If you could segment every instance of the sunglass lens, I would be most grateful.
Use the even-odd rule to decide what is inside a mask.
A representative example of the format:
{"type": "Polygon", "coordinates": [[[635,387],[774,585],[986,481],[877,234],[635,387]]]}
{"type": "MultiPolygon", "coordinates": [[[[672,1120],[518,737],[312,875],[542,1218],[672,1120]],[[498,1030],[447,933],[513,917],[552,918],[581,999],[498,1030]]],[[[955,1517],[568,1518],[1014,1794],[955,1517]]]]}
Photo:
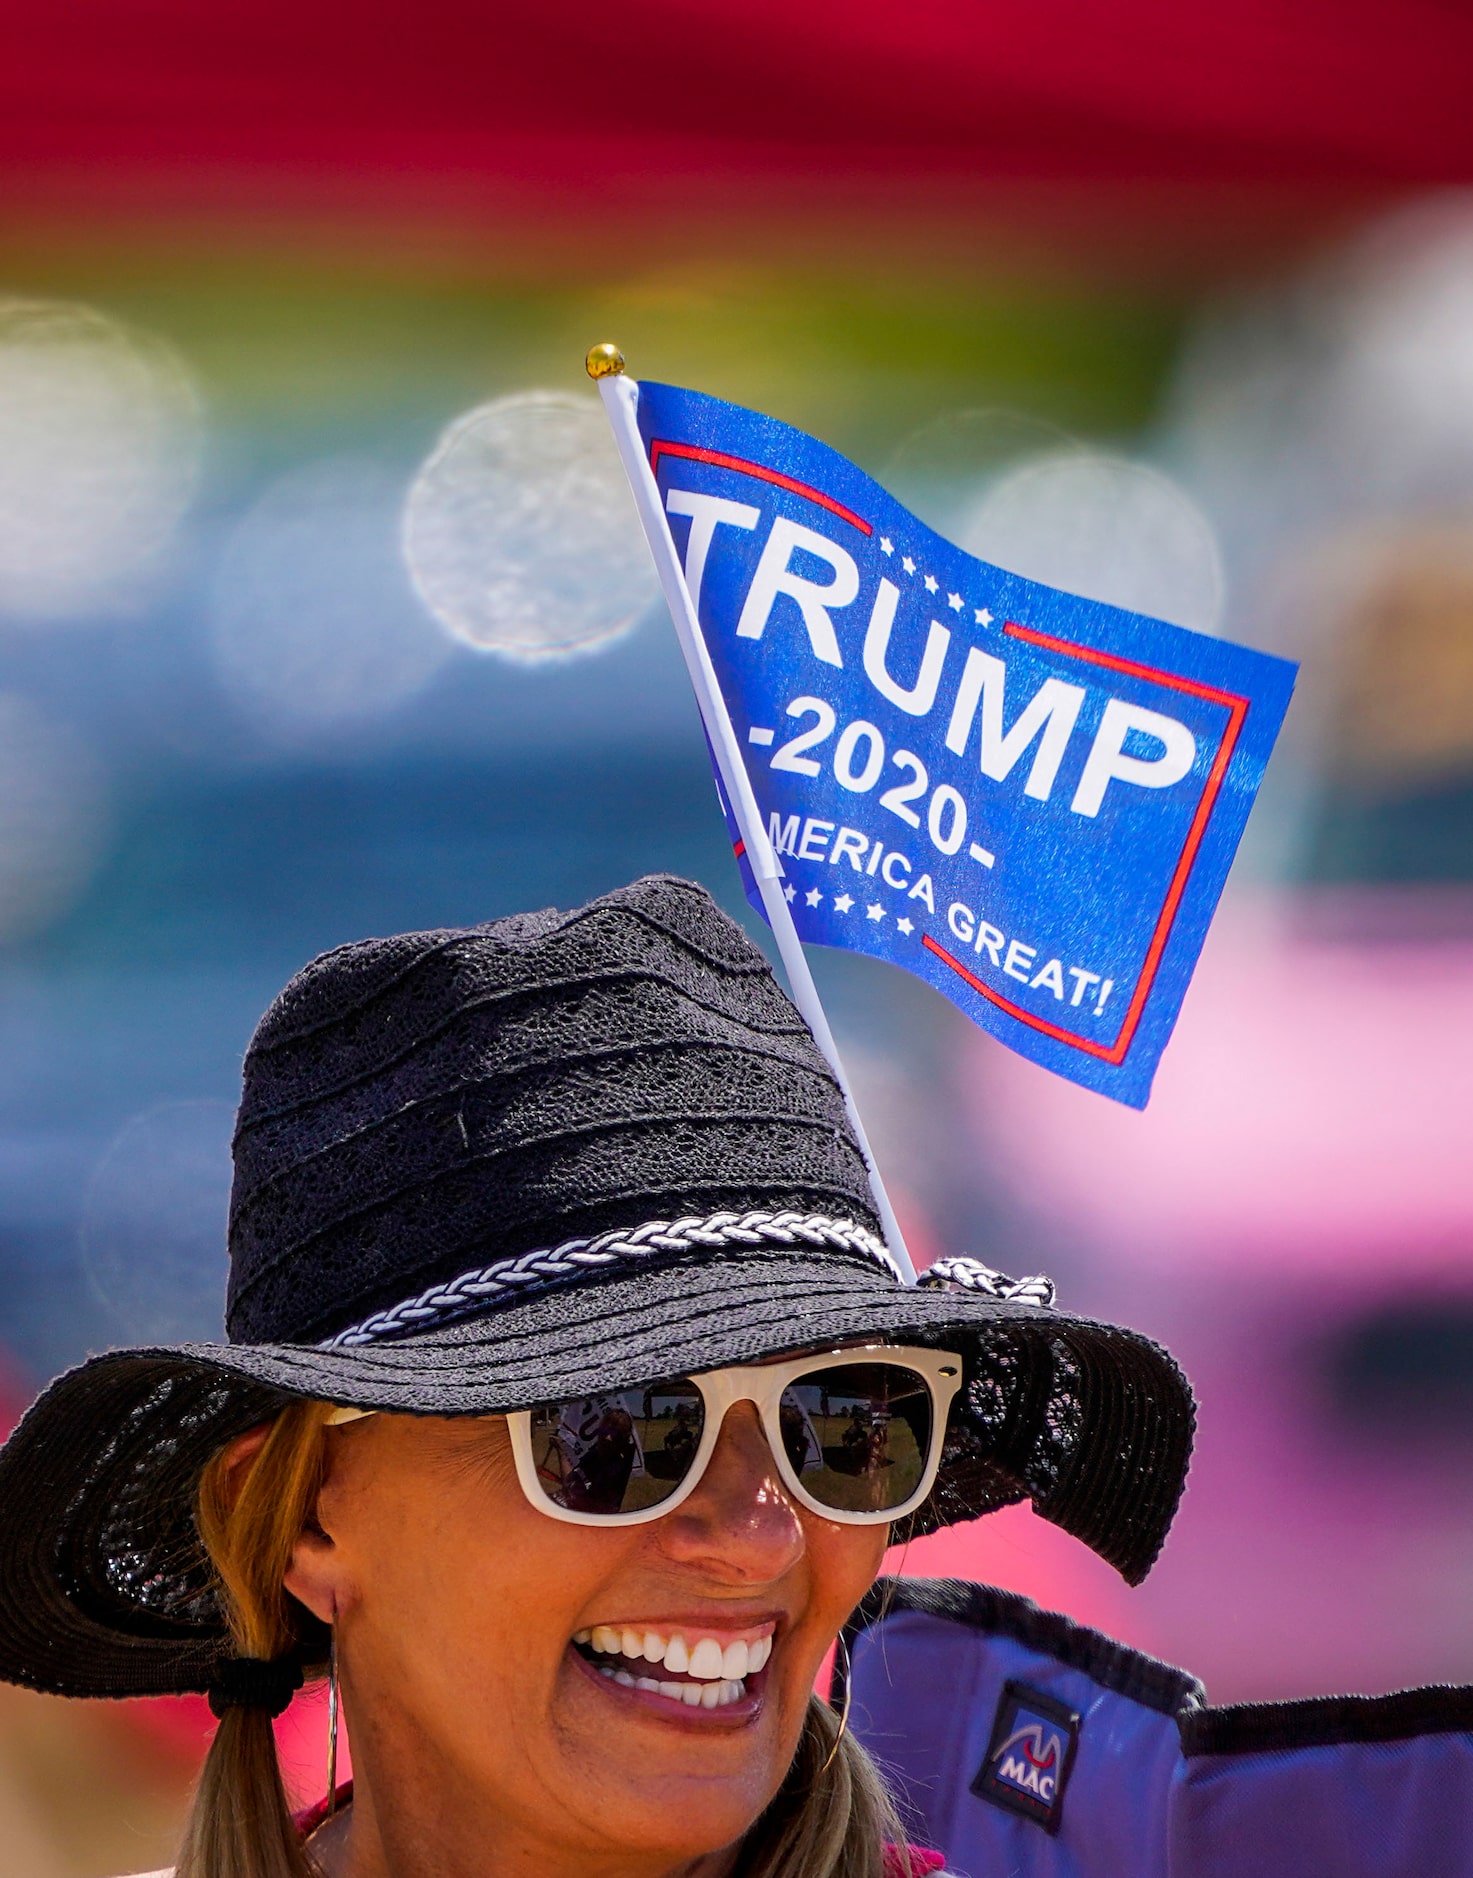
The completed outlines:
{"type": "Polygon", "coordinates": [[[897,1363],[868,1362],[825,1369],[790,1384],[780,1400],[780,1424],[785,1453],[808,1495],[836,1511],[881,1513],[901,1506],[914,1495],[923,1477],[931,1445],[934,1414],[930,1390],[923,1376],[897,1363]]]}
{"type": "Polygon", "coordinates": [[[539,1485],[550,1502],[570,1510],[595,1515],[616,1515],[646,1510],[668,1499],[688,1474],[699,1446],[704,1425],[704,1401],[693,1382],[683,1381],[654,1387],[589,1395],[530,1413],[532,1450],[539,1485]]]}

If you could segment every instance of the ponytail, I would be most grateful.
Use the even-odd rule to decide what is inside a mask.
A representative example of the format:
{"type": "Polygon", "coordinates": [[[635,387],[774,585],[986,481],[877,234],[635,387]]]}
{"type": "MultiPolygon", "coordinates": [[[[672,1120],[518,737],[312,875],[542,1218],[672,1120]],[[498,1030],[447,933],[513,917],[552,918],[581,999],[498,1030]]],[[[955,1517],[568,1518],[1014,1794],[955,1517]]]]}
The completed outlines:
{"type": "MultiPolygon", "coordinates": [[[[323,1475],[323,1433],[332,1406],[303,1400],[283,1409],[237,1482],[228,1447],[204,1469],[195,1515],[238,1657],[270,1662],[300,1649],[303,1612],[283,1587],[294,1547],[312,1518],[323,1475]]],[[[866,1751],[819,1698],[811,1697],[793,1764],[775,1798],[746,1835],[741,1878],[883,1878],[886,1845],[904,1846],[904,1833],[882,1778],[866,1751]]],[[[268,1708],[226,1707],[199,1777],[174,1878],[319,1878],[314,1863],[298,1837],[282,1782],[268,1708]]]]}
{"type": "MultiPolygon", "coordinates": [[[[279,1415],[239,1481],[233,1480],[229,1448],[213,1459],[202,1476],[196,1508],[197,1528],[216,1575],[217,1589],[238,1657],[270,1662],[298,1649],[301,1611],[283,1588],[295,1543],[312,1516],[323,1472],[323,1430],[331,1407],[311,1400],[292,1404],[279,1415]]],[[[176,1870],[176,1878],[315,1878],[314,1867],[299,1840],[281,1778],[269,1708],[225,1707],[197,1784],[176,1870]]]]}

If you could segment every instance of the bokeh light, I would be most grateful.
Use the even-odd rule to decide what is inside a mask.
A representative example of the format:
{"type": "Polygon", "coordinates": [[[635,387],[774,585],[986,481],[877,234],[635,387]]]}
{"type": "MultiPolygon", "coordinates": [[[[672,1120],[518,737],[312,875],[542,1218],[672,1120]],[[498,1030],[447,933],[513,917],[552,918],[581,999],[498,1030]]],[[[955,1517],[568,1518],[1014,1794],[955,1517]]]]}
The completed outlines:
{"type": "Polygon", "coordinates": [[[1216,522],[1231,590],[1227,632],[1302,661],[1293,709],[1248,835],[1247,850],[1280,877],[1466,880],[1470,853],[1466,830],[1470,740],[1466,725],[1473,655],[1469,541],[1473,538],[1473,201],[1448,196],[1415,204],[1370,225],[1344,246],[1212,308],[1186,343],[1157,445],[1216,522]]]}
{"type": "Polygon", "coordinates": [[[1385,223],[1350,255],[1345,288],[1331,299],[1325,324],[1341,341],[1325,387],[1323,435],[1343,475],[1382,503],[1443,497],[1473,487],[1473,214],[1466,205],[1449,204],[1433,212],[1424,210],[1385,223]]]}
{"type": "Polygon", "coordinates": [[[559,660],[603,648],[628,632],[657,593],[653,569],[606,419],[596,400],[549,392],[530,392],[501,398],[471,411],[448,429],[414,482],[405,511],[404,547],[415,588],[451,634],[473,647],[525,663],[559,660]]]}
{"type": "Polygon", "coordinates": [[[42,300],[0,297],[0,615],[45,621],[115,608],[159,557],[192,498],[200,466],[199,404],[189,376],[174,350],[153,335],[130,330],[89,307],[42,300]]]}
{"type": "Polygon", "coordinates": [[[961,545],[981,558],[1051,586],[1203,632],[1214,632],[1221,616],[1224,595],[1222,565],[1213,527],[1200,507],[1174,480],[1152,466],[1101,451],[1068,447],[1026,460],[995,480],[964,518],[957,535],[961,545]]]}
{"type": "Polygon", "coordinates": [[[903,440],[878,473],[881,484],[937,531],[955,540],[991,484],[1025,460],[1079,446],[1079,441],[1059,425],[1035,413],[998,405],[947,412],[920,426],[903,440]]]}
{"type": "Polygon", "coordinates": [[[99,855],[108,820],[106,786],[100,765],[80,736],[21,694],[0,692],[0,941],[19,939],[37,931],[68,908],[85,884],[99,855]]]}
{"type": "Polygon", "coordinates": [[[397,547],[403,478],[373,460],[345,456],[318,461],[289,472],[269,487],[236,526],[221,556],[214,587],[212,621],[217,670],[236,702],[256,723],[289,740],[379,717],[414,696],[453,653],[452,643],[435,628],[410,588],[397,547]]]}
{"type": "Polygon", "coordinates": [[[82,1255],[89,1282],[117,1328],[119,1341],[163,1342],[220,1337],[227,1268],[226,1241],[234,1110],[222,1099],[157,1103],[128,1120],[96,1165],[86,1192],[81,1225],[82,1255]]]}
{"type": "Polygon", "coordinates": [[[1216,518],[1236,574],[1270,564],[1308,535],[1348,519],[1466,505],[1473,496],[1473,204],[1456,197],[1391,216],[1321,263],[1223,305],[1202,324],[1187,347],[1170,405],[1167,445],[1175,464],[1216,518]]]}

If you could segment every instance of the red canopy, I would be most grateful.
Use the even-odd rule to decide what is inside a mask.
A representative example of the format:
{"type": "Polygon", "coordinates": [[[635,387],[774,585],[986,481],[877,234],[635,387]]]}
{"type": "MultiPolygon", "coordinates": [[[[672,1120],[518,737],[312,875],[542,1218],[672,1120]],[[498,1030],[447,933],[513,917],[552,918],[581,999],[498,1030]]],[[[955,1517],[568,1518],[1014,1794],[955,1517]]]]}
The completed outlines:
{"type": "Polygon", "coordinates": [[[1223,0],[1210,8],[1168,0],[1039,0],[1005,5],[996,0],[698,0],[624,0],[617,6],[451,0],[9,0],[0,27],[0,164],[42,185],[80,176],[101,188],[129,175],[185,184],[245,171],[330,173],[383,187],[400,177],[468,189],[659,190],[676,178],[734,181],[805,175],[867,186],[901,175],[931,181],[1021,178],[1328,184],[1362,190],[1462,180],[1473,174],[1473,14],[1444,0],[1223,0]]]}

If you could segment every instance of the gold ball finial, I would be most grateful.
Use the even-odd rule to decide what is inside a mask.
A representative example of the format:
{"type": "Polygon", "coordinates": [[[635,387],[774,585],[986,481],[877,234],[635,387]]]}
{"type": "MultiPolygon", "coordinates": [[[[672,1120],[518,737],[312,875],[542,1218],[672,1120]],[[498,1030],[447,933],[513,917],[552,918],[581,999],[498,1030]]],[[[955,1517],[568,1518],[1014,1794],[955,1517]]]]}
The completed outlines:
{"type": "Polygon", "coordinates": [[[624,357],[618,346],[609,341],[592,346],[587,354],[585,363],[588,376],[596,381],[605,377],[623,374],[626,368],[624,357]]]}

